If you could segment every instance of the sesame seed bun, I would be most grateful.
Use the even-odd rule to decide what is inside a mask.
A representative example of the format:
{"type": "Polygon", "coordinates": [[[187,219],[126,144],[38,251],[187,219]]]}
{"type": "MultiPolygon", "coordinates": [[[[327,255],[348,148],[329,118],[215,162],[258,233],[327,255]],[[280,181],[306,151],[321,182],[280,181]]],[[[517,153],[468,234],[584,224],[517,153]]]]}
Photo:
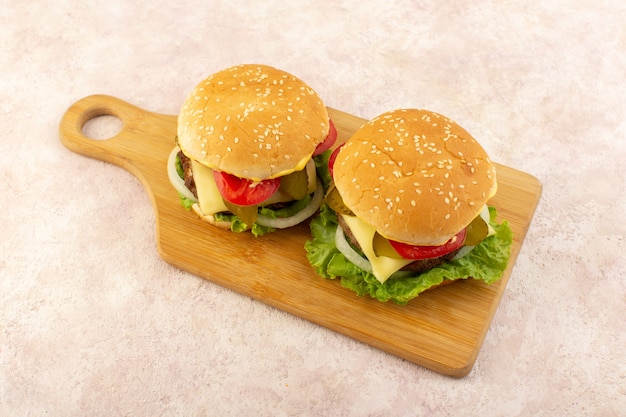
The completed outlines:
{"type": "Polygon", "coordinates": [[[335,184],[345,203],[360,219],[371,225],[386,238],[415,245],[441,245],[468,225],[480,212],[485,203],[496,193],[497,185],[494,165],[482,147],[468,132],[451,120],[439,114],[426,110],[402,109],[385,113],[368,122],[355,133],[338,153],[333,169],[335,184]]]}
{"type": "Polygon", "coordinates": [[[182,107],[178,119],[178,144],[186,155],[213,169],[256,181],[283,176],[303,168],[312,155],[317,145],[324,141],[329,131],[329,118],[326,107],[316,92],[304,82],[291,74],[266,65],[246,64],[225,69],[211,75],[196,86],[182,107]]]}

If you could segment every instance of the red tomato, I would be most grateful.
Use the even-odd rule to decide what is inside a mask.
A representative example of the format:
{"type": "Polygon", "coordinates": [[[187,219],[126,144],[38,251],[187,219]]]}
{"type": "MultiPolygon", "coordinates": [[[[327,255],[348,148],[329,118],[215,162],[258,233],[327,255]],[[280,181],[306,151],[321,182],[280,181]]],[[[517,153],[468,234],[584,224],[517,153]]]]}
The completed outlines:
{"type": "Polygon", "coordinates": [[[420,260],[439,257],[447,254],[463,246],[466,235],[466,227],[460,232],[454,236],[447,242],[440,246],[419,246],[407,244],[391,240],[389,241],[393,248],[404,258],[409,259],[420,260]]]}
{"type": "Polygon", "coordinates": [[[346,143],[342,144],[333,151],[329,158],[328,165],[329,172],[331,176],[332,177],[333,177],[334,171],[334,164],[338,154],[340,150],[345,144],[346,143]]]}
{"type": "Polygon", "coordinates": [[[329,118],[329,132],[327,136],[324,141],[317,146],[312,156],[316,156],[322,153],[331,147],[335,142],[337,138],[337,132],[333,122],[329,118]]]}
{"type": "Polygon", "coordinates": [[[280,178],[265,180],[256,182],[223,172],[219,171],[214,171],[214,176],[217,187],[224,199],[234,204],[242,206],[247,206],[259,204],[266,200],[276,192],[280,185],[280,178]]]}

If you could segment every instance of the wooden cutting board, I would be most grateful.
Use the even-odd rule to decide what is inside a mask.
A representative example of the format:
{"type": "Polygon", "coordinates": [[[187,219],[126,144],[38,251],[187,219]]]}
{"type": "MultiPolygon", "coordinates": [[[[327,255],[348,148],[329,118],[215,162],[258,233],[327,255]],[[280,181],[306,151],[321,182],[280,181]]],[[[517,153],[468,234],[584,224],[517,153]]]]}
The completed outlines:
{"type": "MultiPolygon", "coordinates": [[[[425,293],[403,306],[379,302],[368,297],[359,298],[352,291],[342,288],[338,281],[325,280],[317,276],[307,261],[303,245],[310,236],[307,224],[256,238],[248,233],[236,234],[213,227],[198,220],[194,214],[182,208],[176,192],[169,183],[166,167],[167,158],[174,145],[178,117],[149,112],[112,96],[94,95],[79,100],[68,109],[60,123],[60,139],[66,147],[77,153],[115,164],[133,173],[145,186],[155,209],[158,253],[166,262],[218,284],[443,374],[460,378],[471,371],[507,282],[541,194],[541,185],[534,176],[497,164],[499,190],[490,203],[498,209],[499,218],[508,220],[514,235],[514,239],[509,267],[500,281],[490,286],[473,280],[464,280],[425,293]],[[83,127],[90,119],[104,115],[117,116],[123,123],[120,133],[106,140],[94,140],[84,136],[83,127]]],[[[338,131],[338,144],[343,142],[366,121],[338,110],[328,109],[338,131]]]]}

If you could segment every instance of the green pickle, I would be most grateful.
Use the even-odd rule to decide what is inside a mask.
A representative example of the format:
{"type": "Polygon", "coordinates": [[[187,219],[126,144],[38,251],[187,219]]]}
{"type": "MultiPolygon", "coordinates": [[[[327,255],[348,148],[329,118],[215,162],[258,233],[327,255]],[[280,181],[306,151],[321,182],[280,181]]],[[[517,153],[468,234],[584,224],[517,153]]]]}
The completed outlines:
{"type": "Polygon", "coordinates": [[[328,191],[325,198],[325,203],[334,211],[341,214],[348,215],[354,215],[352,211],[345,205],[341,196],[333,184],[328,191]]]}
{"type": "Polygon", "coordinates": [[[246,224],[249,228],[256,222],[258,215],[258,205],[244,206],[237,205],[231,203],[224,199],[224,203],[230,212],[239,217],[242,222],[246,224]]]}
{"type": "Polygon", "coordinates": [[[466,237],[464,244],[466,246],[474,246],[479,244],[487,235],[489,231],[488,226],[483,219],[478,215],[467,227],[466,237]]]}
{"type": "Polygon", "coordinates": [[[296,171],[281,178],[281,182],[280,186],[281,190],[287,194],[295,200],[300,200],[308,195],[308,177],[305,169],[298,171],[296,171]]]}

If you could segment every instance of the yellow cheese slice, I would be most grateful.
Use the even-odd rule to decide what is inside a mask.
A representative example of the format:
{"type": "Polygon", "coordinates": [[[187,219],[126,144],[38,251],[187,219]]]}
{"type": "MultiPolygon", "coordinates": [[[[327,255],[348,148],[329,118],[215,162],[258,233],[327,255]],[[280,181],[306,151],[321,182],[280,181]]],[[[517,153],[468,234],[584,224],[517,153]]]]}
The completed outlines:
{"type": "Polygon", "coordinates": [[[198,196],[198,201],[201,211],[206,215],[212,215],[219,212],[229,211],[224,204],[220,193],[215,182],[213,170],[201,164],[194,160],[192,160],[192,170],[198,196]]]}
{"type": "Polygon", "coordinates": [[[362,251],[370,262],[372,266],[372,273],[382,284],[394,273],[403,267],[413,262],[413,260],[407,259],[392,258],[384,256],[377,256],[374,251],[373,246],[373,239],[376,231],[373,227],[354,216],[339,214],[341,215],[360,246],[362,251]]]}

